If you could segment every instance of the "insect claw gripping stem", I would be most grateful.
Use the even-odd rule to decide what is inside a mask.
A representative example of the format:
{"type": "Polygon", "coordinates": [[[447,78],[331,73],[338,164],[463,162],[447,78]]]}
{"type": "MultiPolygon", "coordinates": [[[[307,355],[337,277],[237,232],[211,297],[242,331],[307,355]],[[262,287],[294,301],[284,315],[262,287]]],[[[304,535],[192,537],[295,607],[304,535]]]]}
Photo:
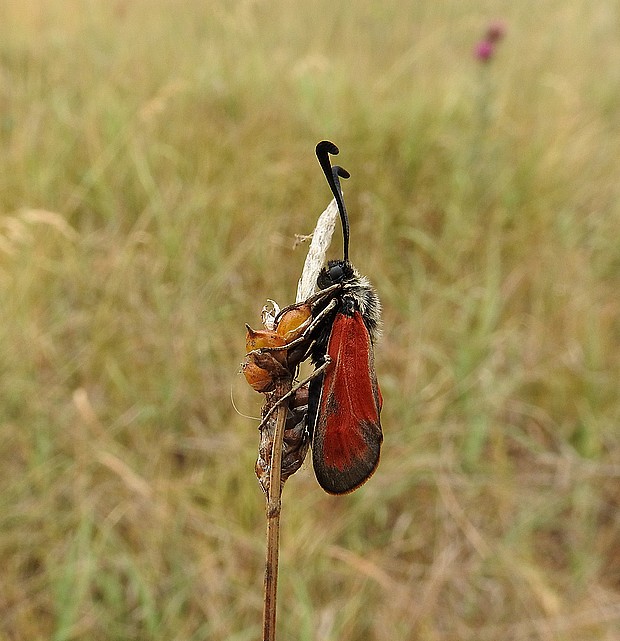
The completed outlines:
{"type": "Polygon", "coordinates": [[[337,304],[335,300],[331,300],[325,308],[314,317],[311,323],[301,336],[287,344],[284,348],[276,347],[271,349],[275,351],[286,348],[289,349],[308,341],[309,338],[316,327],[320,325],[324,318],[334,309],[337,304]]]}
{"type": "MultiPolygon", "coordinates": [[[[331,300],[325,308],[314,317],[311,323],[306,329],[303,334],[296,339],[282,346],[264,347],[259,348],[247,353],[251,354],[255,353],[260,354],[270,353],[280,351],[288,350],[293,347],[300,345],[308,341],[310,335],[329,313],[334,309],[337,304],[335,300],[331,300]]],[[[335,285],[312,297],[320,299],[325,298],[327,292],[331,293],[342,288],[342,285],[335,285]],[[318,294],[324,294],[319,297],[318,294]]],[[[290,306],[283,309],[281,313],[295,306],[290,306]]]]}
{"type": "Polygon", "coordinates": [[[280,405],[291,397],[300,389],[306,385],[315,378],[324,372],[326,368],[330,365],[332,361],[330,357],[327,354],[324,362],[318,367],[306,378],[292,387],[291,390],[278,399],[265,415],[258,427],[259,431],[264,426],[274,412],[280,405]]]}

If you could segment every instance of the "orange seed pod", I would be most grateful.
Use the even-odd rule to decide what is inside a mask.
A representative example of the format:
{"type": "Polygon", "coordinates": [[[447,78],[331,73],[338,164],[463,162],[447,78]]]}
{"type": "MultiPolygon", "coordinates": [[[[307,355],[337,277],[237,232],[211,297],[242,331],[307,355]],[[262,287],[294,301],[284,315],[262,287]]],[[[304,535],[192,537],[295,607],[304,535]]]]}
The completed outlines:
{"type": "Polygon", "coordinates": [[[277,334],[285,338],[286,343],[290,342],[301,336],[310,322],[312,315],[312,309],[310,305],[303,303],[299,305],[292,307],[283,313],[278,322],[276,329],[277,334]]]}
{"type": "Polygon", "coordinates": [[[276,332],[272,330],[254,330],[248,325],[246,325],[247,332],[246,335],[246,352],[262,348],[281,347],[285,345],[285,339],[276,332]]]}
{"type": "MultiPolygon", "coordinates": [[[[246,334],[246,353],[258,349],[267,349],[275,347],[283,347],[286,343],[284,338],[272,330],[253,330],[250,326],[246,324],[247,333],[246,334]]],[[[275,350],[272,354],[276,360],[283,364],[286,362],[286,350],[275,350]]]]}
{"type": "Polygon", "coordinates": [[[275,386],[275,382],[272,374],[255,363],[254,360],[246,357],[245,361],[243,363],[242,370],[248,384],[256,391],[262,393],[268,392],[273,390],[275,386]]]}

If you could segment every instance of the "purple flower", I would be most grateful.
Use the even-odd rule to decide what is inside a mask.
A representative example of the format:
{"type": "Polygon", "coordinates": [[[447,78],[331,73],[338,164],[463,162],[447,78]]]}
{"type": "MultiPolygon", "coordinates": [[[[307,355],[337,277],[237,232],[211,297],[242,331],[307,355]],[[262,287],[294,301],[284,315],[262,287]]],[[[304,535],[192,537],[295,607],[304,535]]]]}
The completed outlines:
{"type": "Polygon", "coordinates": [[[506,33],[506,24],[500,20],[495,20],[490,22],[485,33],[484,39],[478,42],[475,48],[474,53],[475,57],[481,62],[485,63],[492,59],[495,54],[496,47],[500,40],[502,40],[506,33]]]}
{"type": "Polygon", "coordinates": [[[476,58],[482,62],[486,62],[490,60],[494,53],[494,46],[492,42],[488,40],[483,40],[476,45],[474,53],[476,58]]]}
{"type": "Polygon", "coordinates": [[[495,43],[501,40],[505,36],[506,32],[506,25],[503,21],[499,20],[495,20],[489,24],[486,34],[486,40],[491,43],[495,43]]]}

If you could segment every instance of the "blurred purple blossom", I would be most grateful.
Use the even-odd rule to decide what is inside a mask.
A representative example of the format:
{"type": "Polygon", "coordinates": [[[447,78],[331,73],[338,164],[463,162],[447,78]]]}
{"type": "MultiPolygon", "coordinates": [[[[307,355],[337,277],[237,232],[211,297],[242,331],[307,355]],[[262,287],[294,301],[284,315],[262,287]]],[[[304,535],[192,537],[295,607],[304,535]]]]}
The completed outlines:
{"type": "Polygon", "coordinates": [[[485,63],[493,58],[497,44],[506,35],[506,26],[504,22],[500,20],[494,20],[487,27],[484,39],[483,39],[477,43],[474,52],[475,57],[481,62],[485,63]]]}
{"type": "Polygon", "coordinates": [[[499,20],[493,20],[489,25],[487,29],[486,36],[486,40],[491,43],[495,43],[501,40],[505,36],[506,32],[506,25],[503,21],[499,20]]]}
{"type": "Polygon", "coordinates": [[[476,58],[482,62],[486,62],[492,58],[494,51],[494,47],[493,43],[488,40],[483,40],[478,43],[475,48],[475,54],[476,58]]]}

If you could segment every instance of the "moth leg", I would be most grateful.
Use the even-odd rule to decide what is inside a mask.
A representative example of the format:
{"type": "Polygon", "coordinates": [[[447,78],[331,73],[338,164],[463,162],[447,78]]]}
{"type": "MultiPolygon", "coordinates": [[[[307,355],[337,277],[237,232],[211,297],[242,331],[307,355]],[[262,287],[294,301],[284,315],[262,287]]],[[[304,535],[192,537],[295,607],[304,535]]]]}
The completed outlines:
{"type": "Polygon", "coordinates": [[[322,374],[332,361],[330,357],[326,355],[325,361],[306,378],[292,387],[291,390],[281,397],[265,415],[258,427],[259,431],[263,426],[271,415],[280,405],[294,394],[299,389],[307,384],[321,374],[322,374]]]}

